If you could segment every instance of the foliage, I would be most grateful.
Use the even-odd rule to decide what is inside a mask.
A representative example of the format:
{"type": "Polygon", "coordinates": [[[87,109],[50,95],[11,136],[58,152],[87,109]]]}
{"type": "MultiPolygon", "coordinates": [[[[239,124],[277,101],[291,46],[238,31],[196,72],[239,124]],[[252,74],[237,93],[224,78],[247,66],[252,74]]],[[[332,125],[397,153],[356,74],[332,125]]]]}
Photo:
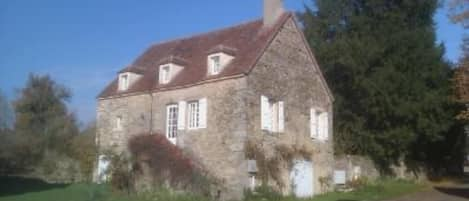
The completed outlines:
{"type": "Polygon", "coordinates": [[[134,191],[134,176],[135,172],[133,168],[131,167],[132,163],[129,159],[129,158],[122,155],[114,155],[110,156],[111,165],[111,169],[109,170],[111,175],[111,187],[117,192],[124,192],[128,194],[129,194],[134,191]]]}
{"type": "Polygon", "coordinates": [[[346,186],[351,188],[354,189],[359,189],[365,187],[370,184],[368,178],[366,177],[361,177],[354,179],[347,182],[346,185],[346,186]]]}
{"type": "MultiPolygon", "coordinates": [[[[286,198],[285,197],[281,195],[281,194],[270,187],[265,185],[261,185],[263,186],[255,187],[257,188],[253,190],[255,191],[246,191],[245,194],[245,201],[268,200],[271,201],[281,200],[283,200],[286,198]]],[[[289,197],[292,198],[294,197],[289,197]]]]}
{"type": "Polygon", "coordinates": [[[78,160],[80,164],[80,168],[82,173],[85,178],[85,181],[91,181],[94,167],[97,156],[97,148],[95,143],[95,139],[96,127],[95,123],[91,123],[85,130],[83,130],[80,134],[73,138],[71,146],[72,157],[77,160],[78,160]]]}
{"type": "Polygon", "coordinates": [[[289,166],[289,170],[293,166],[294,160],[298,159],[302,159],[311,160],[314,151],[306,149],[306,147],[302,147],[282,145],[278,145],[274,147],[274,153],[270,156],[266,155],[265,151],[262,147],[260,143],[253,140],[248,140],[245,145],[245,150],[246,158],[256,160],[258,170],[257,175],[261,180],[263,186],[267,186],[269,184],[269,180],[273,179],[279,189],[275,190],[279,190],[283,188],[287,185],[283,179],[282,180],[281,169],[282,165],[285,164],[289,166]]]}
{"type": "Polygon", "coordinates": [[[459,23],[465,28],[469,28],[469,3],[465,0],[448,0],[448,4],[450,11],[450,19],[451,19],[453,23],[459,23]]]}
{"type": "Polygon", "coordinates": [[[438,6],[438,0],[419,1],[407,0],[400,1],[376,0],[350,1],[346,0],[314,0],[315,9],[307,7],[305,12],[300,14],[306,37],[316,56],[336,99],[334,109],[335,119],[334,136],[336,152],[341,153],[370,155],[384,173],[389,173],[391,165],[403,160],[412,165],[412,170],[416,170],[423,165],[435,171],[460,156],[455,156],[452,137],[462,135],[460,132],[450,133],[456,125],[453,120],[457,108],[450,99],[451,91],[451,67],[443,58],[444,52],[442,45],[437,45],[433,17],[438,6]]]}
{"type": "Polygon", "coordinates": [[[13,116],[12,109],[11,111],[11,106],[6,97],[3,94],[1,90],[0,92],[0,133],[1,135],[4,131],[5,133],[7,129],[10,128],[13,116]]]}
{"type": "Polygon", "coordinates": [[[191,192],[196,192],[205,195],[209,195],[209,190],[210,186],[214,181],[209,180],[209,175],[204,171],[201,165],[197,165],[187,156],[183,152],[180,148],[169,142],[165,136],[161,134],[157,134],[153,135],[141,135],[135,136],[129,140],[129,149],[134,163],[132,168],[135,173],[139,173],[144,177],[150,177],[156,185],[169,185],[170,188],[181,189],[191,192]]]}
{"type": "Polygon", "coordinates": [[[69,91],[63,86],[57,83],[48,76],[43,76],[31,74],[26,85],[21,91],[20,96],[14,103],[14,107],[16,116],[16,120],[14,126],[15,132],[21,140],[27,141],[28,143],[21,144],[30,155],[28,158],[35,159],[24,165],[32,165],[42,159],[46,150],[54,150],[63,153],[67,153],[71,144],[71,140],[78,132],[74,115],[67,111],[66,101],[70,99],[71,95],[69,91]]]}

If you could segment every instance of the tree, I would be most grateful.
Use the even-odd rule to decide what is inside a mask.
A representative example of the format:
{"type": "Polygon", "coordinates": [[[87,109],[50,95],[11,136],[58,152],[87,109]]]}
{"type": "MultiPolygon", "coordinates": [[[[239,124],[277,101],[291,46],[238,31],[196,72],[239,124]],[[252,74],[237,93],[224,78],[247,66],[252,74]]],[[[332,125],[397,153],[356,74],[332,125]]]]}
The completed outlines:
{"type": "MultiPolygon", "coordinates": [[[[457,63],[457,67],[454,78],[455,93],[455,97],[457,101],[462,103],[469,104],[469,37],[465,36],[461,47],[462,51],[462,55],[457,63]]],[[[448,4],[450,11],[449,16],[453,23],[460,24],[467,30],[469,27],[469,3],[464,0],[450,0],[448,4]]],[[[469,122],[469,107],[467,107],[460,111],[457,117],[460,120],[464,121],[469,122]]]]}
{"type": "Polygon", "coordinates": [[[306,11],[300,15],[306,37],[312,48],[336,98],[335,107],[335,140],[337,153],[362,154],[371,156],[384,173],[389,171],[390,165],[405,160],[408,166],[416,170],[424,164],[437,168],[453,157],[445,144],[452,137],[449,131],[455,126],[453,120],[455,109],[450,99],[450,82],[451,72],[450,65],[443,59],[444,47],[436,44],[436,38],[433,17],[438,6],[438,0],[417,1],[413,0],[314,0],[315,7],[306,7],[306,11]]]}
{"type": "Polygon", "coordinates": [[[20,97],[14,103],[14,107],[16,116],[16,120],[14,126],[15,132],[22,142],[18,142],[19,155],[24,156],[26,161],[22,161],[30,165],[40,160],[46,151],[53,150],[59,153],[67,152],[72,139],[78,132],[74,115],[67,111],[66,101],[70,99],[71,95],[69,91],[63,86],[55,82],[47,75],[43,76],[30,74],[26,86],[21,91],[20,97]]]}
{"type": "Polygon", "coordinates": [[[469,28],[469,2],[466,0],[448,0],[448,4],[450,11],[450,18],[453,22],[454,23],[460,23],[465,29],[469,28]]]}
{"type": "Polygon", "coordinates": [[[7,99],[0,90],[0,132],[10,127],[12,118],[12,113],[10,105],[7,99]]]}
{"type": "Polygon", "coordinates": [[[95,141],[96,131],[96,124],[93,122],[84,129],[78,136],[74,137],[71,145],[73,159],[74,158],[79,161],[81,171],[86,181],[91,181],[94,167],[97,157],[96,152],[97,154],[97,149],[95,141]]]}

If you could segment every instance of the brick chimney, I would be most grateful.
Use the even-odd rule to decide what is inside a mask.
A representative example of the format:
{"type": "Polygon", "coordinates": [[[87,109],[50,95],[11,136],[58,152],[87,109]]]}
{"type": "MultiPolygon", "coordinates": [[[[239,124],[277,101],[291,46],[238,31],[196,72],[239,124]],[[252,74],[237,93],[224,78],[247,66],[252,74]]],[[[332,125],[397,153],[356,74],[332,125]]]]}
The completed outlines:
{"type": "Polygon", "coordinates": [[[279,17],[284,13],[283,2],[283,0],[263,0],[264,2],[264,17],[263,19],[264,27],[270,27],[274,25],[279,17]]]}

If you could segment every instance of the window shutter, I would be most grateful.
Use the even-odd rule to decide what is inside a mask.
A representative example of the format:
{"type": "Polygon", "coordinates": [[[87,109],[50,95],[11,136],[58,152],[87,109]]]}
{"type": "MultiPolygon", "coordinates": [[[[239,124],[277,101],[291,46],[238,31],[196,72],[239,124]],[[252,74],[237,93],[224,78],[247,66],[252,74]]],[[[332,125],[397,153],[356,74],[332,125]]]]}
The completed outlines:
{"type": "Polygon", "coordinates": [[[318,132],[317,132],[318,130],[316,111],[314,108],[311,108],[310,111],[310,137],[313,138],[317,138],[318,132]]]}
{"type": "Polygon", "coordinates": [[[203,98],[199,100],[199,110],[200,114],[199,119],[200,120],[199,124],[199,128],[206,128],[207,126],[207,99],[205,98],[203,98]]]}
{"type": "Polygon", "coordinates": [[[318,118],[318,125],[317,129],[318,127],[317,135],[319,136],[317,136],[319,140],[323,140],[323,133],[324,123],[323,118],[324,120],[323,115],[323,113],[320,113],[317,118],[318,118]]]}
{"type": "Polygon", "coordinates": [[[186,111],[186,105],[187,105],[185,101],[180,101],[178,104],[178,120],[177,124],[178,130],[183,130],[185,129],[186,111]]]}
{"type": "Polygon", "coordinates": [[[269,130],[268,121],[269,123],[269,109],[270,111],[269,105],[268,98],[264,96],[261,96],[261,129],[265,130],[269,130]]]}
{"type": "Polygon", "coordinates": [[[284,132],[284,102],[282,101],[281,100],[278,104],[278,132],[284,132]]]}
{"type": "Polygon", "coordinates": [[[328,140],[329,136],[329,116],[327,112],[324,112],[324,135],[323,139],[326,140],[328,140]]]}

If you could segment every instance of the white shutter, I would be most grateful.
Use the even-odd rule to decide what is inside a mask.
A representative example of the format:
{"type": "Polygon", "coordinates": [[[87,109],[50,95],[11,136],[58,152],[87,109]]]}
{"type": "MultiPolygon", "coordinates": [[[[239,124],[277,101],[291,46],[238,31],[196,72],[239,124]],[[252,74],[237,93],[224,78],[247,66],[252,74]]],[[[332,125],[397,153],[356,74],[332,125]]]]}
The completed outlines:
{"type": "Polygon", "coordinates": [[[270,121],[269,115],[270,111],[268,98],[264,96],[261,96],[261,129],[265,130],[269,130],[268,122],[270,121]]]}
{"type": "Polygon", "coordinates": [[[207,99],[205,98],[203,98],[199,100],[199,119],[199,128],[206,128],[207,126],[207,99]]]}
{"type": "Polygon", "coordinates": [[[326,140],[327,138],[327,116],[328,116],[326,112],[322,112],[319,117],[319,131],[318,129],[319,137],[317,137],[321,140],[326,140]]]}
{"type": "Polygon", "coordinates": [[[281,100],[278,104],[278,132],[284,132],[284,102],[282,101],[281,100]]]}
{"type": "Polygon", "coordinates": [[[177,124],[178,130],[183,130],[185,129],[186,111],[186,105],[187,105],[185,101],[180,101],[178,104],[178,119],[177,124]]]}
{"type": "Polygon", "coordinates": [[[324,128],[323,132],[324,132],[323,140],[328,140],[329,136],[329,116],[327,112],[324,112],[324,128]]]}
{"type": "Polygon", "coordinates": [[[317,138],[318,132],[317,133],[318,129],[317,121],[316,110],[313,108],[311,108],[310,113],[310,137],[313,138],[317,138]]]}

